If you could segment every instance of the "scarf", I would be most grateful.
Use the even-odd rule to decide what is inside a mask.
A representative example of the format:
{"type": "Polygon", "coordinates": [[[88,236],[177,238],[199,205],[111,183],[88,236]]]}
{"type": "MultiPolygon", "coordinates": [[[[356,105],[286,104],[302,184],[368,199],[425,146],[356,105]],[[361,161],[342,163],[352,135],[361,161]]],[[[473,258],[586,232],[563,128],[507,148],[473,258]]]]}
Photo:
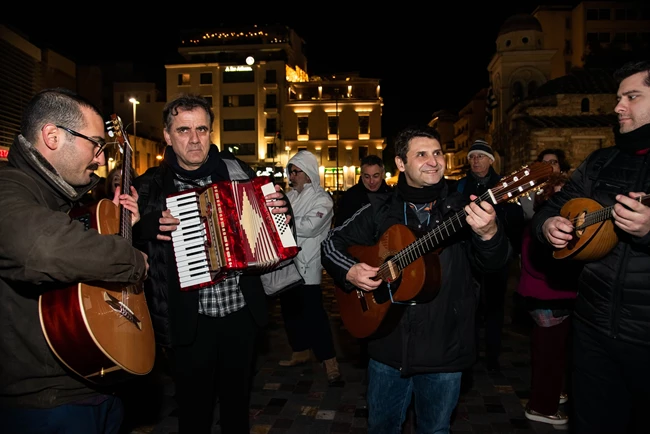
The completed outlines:
{"type": "Polygon", "coordinates": [[[650,148],[650,124],[646,124],[628,133],[620,133],[618,126],[614,128],[614,133],[616,146],[622,151],[631,154],[636,154],[649,148],[650,148]]]}
{"type": "MultiPolygon", "coordinates": [[[[166,147],[164,155],[164,162],[171,167],[173,172],[179,177],[186,181],[196,180],[211,177],[213,173],[217,172],[220,165],[224,165],[219,156],[219,149],[214,145],[210,145],[207,159],[198,169],[190,171],[183,168],[179,165],[177,156],[170,145],[166,147]]],[[[212,178],[212,182],[219,181],[212,178]]]]}
{"type": "Polygon", "coordinates": [[[408,185],[404,173],[401,171],[398,177],[397,188],[404,200],[416,204],[421,204],[433,202],[440,198],[442,191],[446,184],[443,179],[435,185],[420,188],[416,188],[408,185]]]}

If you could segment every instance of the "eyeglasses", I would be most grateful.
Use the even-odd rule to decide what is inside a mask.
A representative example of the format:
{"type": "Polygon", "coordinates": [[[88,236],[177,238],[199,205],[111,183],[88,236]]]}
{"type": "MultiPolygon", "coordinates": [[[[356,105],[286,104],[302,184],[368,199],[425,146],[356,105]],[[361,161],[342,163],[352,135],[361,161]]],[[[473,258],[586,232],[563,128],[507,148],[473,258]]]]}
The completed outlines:
{"type": "Polygon", "coordinates": [[[485,155],[481,154],[475,154],[468,156],[468,160],[475,160],[480,161],[487,157],[485,155]]]}
{"type": "Polygon", "coordinates": [[[292,170],[288,173],[291,175],[296,176],[300,173],[303,173],[303,171],[299,170],[292,170]]]}
{"type": "Polygon", "coordinates": [[[55,126],[58,128],[60,128],[71,134],[71,135],[85,139],[93,143],[98,149],[95,155],[95,158],[98,158],[107,144],[105,140],[100,138],[92,138],[80,133],[68,128],[58,125],[55,126]]]}

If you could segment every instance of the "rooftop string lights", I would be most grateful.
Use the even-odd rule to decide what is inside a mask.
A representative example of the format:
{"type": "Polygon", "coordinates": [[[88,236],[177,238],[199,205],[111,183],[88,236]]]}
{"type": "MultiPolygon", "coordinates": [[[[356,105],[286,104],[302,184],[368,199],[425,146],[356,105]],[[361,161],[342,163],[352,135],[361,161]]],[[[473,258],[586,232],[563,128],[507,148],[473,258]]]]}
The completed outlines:
{"type": "Polygon", "coordinates": [[[251,43],[251,40],[256,39],[261,43],[268,44],[288,43],[288,38],[280,35],[273,35],[269,36],[269,33],[259,30],[254,31],[241,32],[227,31],[210,33],[206,33],[199,38],[193,38],[183,42],[183,44],[187,43],[197,45],[197,44],[208,43],[224,44],[238,42],[247,43],[251,43]]]}

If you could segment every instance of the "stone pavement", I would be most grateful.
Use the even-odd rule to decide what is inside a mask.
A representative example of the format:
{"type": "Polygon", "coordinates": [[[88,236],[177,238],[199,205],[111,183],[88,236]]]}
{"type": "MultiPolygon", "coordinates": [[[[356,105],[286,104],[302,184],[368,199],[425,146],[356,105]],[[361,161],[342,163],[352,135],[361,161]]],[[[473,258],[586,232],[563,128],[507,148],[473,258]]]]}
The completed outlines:
{"type": "MultiPolygon", "coordinates": [[[[251,433],[258,434],[292,433],[299,434],[341,433],[358,434],[367,433],[367,411],[364,394],[364,369],[358,365],[359,347],[356,339],[350,336],[342,325],[330,277],[324,274],[325,307],[329,311],[343,382],[328,387],[324,368],[316,362],[296,367],[280,367],[277,362],[290,354],[278,301],[270,299],[271,317],[260,352],[259,369],[254,382],[250,412],[251,433]]],[[[453,434],[472,433],[532,433],[542,434],[568,430],[567,426],[555,426],[529,421],[524,417],[523,410],[529,396],[530,372],[529,344],[527,316],[519,314],[514,307],[512,294],[519,271],[514,266],[506,302],[506,325],[504,329],[500,373],[488,373],[480,359],[474,366],[464,385],[451,427],[453,434]]],[[[177,421],[173,396],[173,384],[165,374],[158,374],[142,380],[139,394],[130,393],[126,396],[127,416],[124,429],[124,434],[171,434],[177,432],[177,421]]],[[[415,434],[412,414],[404,425],[403,434],[415,434]]],[[[213,434],[221,433],[216,413],[213,434]]]]}

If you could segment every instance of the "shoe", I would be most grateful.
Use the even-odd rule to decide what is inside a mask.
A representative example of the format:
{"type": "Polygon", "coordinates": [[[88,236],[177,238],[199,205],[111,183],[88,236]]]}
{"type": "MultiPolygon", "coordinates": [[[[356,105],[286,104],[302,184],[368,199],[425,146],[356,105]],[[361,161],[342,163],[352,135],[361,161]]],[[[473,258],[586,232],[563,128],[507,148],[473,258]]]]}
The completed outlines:
{"type": "Polygon", "coordinates": [[[558,410],[555,414],[549,415],[545,415],[541,413],[535,411],[527,407],[526,406],[525,413],[525,417],[530,420],[538,422],[550,424],[555,425],[562,425],[567,424],[569,419],[567,415],[560,410],[558,410]]]}
{"type": "Polygon", "coordinates": [[[305,351],[293,352],[290,360],[282,360],[278,362],[280,366],[288,367],[300,365],[309,362],[311,357],[310,354],[310,350],[303,350],[305,351]]]}
{"type": "Polygon", "coordinates": [[[568,397],[567,393],[563,393],[565,392],[561,393],[559,400],[559,404],[564,404],[568,401],[568,397]]]}
{"type": "Polygon", "coordinates": [[[328,382],[330,385],[341,380],[341,376],[338,363],[336,358],[331,358],[323,362],[326,370],[328,382]]]}

